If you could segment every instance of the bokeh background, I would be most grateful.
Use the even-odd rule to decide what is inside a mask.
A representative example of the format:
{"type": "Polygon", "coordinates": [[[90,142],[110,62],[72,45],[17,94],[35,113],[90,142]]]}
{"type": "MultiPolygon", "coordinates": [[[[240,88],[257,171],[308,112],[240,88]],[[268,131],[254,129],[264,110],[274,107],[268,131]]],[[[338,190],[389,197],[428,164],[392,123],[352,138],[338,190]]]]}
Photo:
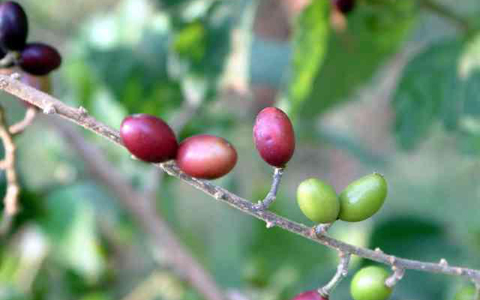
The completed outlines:
{"type": "MultiPolygon", "coordinates": [[[[251,131],[256,113],[264,106],[277,105],[286,110],[294,122],[297,135],[297,150],[287,169],[273,211],[294,220],[311,225],[296,206],[295,193],[298,182],[313,176],[329,182],[340,192],[352,180],[375,171],[385,174],[389,184],[389,194],[383,209],[371,219],[357,223],[337,222],[329,234],[356,245],[380,249],[399,256],[428,261],[447,259],[450,264],[480,268],[480,163],[480,32],[480,3],[476,0],[357,0],[356,9],[346,17],[335,11],[327,0],[226,0],[102,0],[21,0],[31,22],[29,40],[46,42],[59,48],[64,60],[61,69],[52,75],[55,96],[71,105],[81,105],[101,121],[117,129],[125,116],[132,113],[150,113],[175,123],[193,109],[182,129],[177,133],[180,139],[199,133],[217,134],[229,140],[239,150],[239,163],[231,174],[215,182],[254,202],[264,197],[270,186],[272,170],[255,152],[251,131]]],[[[22,190],[20,211],[8,236],[0,240],[0,299],[163,300],[198,299],[202,297],[163,263],[146,236],[112,194],[87,172],[83,162],[42,116],[17,141],[22,190]]],[[[126,151],[82,130],[87,142],[97,145],[140,192],[154,188],[158,212],[221,286],[237,299],[286,300],[299,292],[325,284],[335,272],[337,260],[335,252],[279,229],[265,229],[265,224],[211,199],[180,181],[162,176],[146,164],[131,159],[126,151]]],[[[408,271],[391,298],[399,300],[451,299],[458,288],[469,283],[451,277],[408,271]]],[[[372,262],[354,258],[349,276],[333,293],[331,299],[351,299],[348,285],[355,270],[372,262]]],[[[0,96],[11,121],[22,117],[24,107],[7,95],[0,96]]]]}

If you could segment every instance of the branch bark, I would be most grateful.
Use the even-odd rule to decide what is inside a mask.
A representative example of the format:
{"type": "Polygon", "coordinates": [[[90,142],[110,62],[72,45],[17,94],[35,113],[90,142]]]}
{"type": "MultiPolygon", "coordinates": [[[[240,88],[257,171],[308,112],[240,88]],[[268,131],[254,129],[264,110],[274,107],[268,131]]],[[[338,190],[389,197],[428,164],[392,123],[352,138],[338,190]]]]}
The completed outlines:
{"type": "MultiPolygon", "coordinates": [[[[268,211],[257,211],[253,203],[223,188],[206,181],[191,177],[180,171],[173,160],[166,163],[154,165],[161,168],[168,174],[175,177],[200,190],[221,202],[223,202],[272,226],[276,226],[328,247],[344,253],[356,255],[374,261],[399,268],[464,277],[476,282],[480,282],[480,270],[453,266],[443,263],[424,262],[398,257],[385,253],[379,249],[373,250],[354,246],[325,235],[317,235],[314,228],[308,227],[268,211]]],[[[47,113],[55,113],[119,145],[123,146],[118,132],[98,121],[81,109],[71,107],[52,97],[5,75],[0,75],[0,89],[42,109],[47,113]]],[[[103,179],[111,181],[112,187],[128,193],[121,181],[117,181],[118,174],[105,173],[101,175],[109,178],[103,179]]],[[[145,220],[140,220],[151,231],[157,232],[156,237],[164,235],[161,224],[151,228],[151,226],[159,221],[145,220]]],[[[134,205],[131,210],[139,210],[143,215],[145,208],[140,209],[134,205]]],[[[141,195],[131,194],[128,199],[133,199],[141,195]]]]}

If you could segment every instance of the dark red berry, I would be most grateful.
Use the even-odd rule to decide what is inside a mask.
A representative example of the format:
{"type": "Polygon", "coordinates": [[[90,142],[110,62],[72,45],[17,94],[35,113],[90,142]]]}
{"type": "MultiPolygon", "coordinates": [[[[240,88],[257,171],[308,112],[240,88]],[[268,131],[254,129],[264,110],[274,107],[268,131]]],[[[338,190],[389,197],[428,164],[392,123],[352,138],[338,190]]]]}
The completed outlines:
{"type": "Polygon", "coordinates": [[[123,121],[120,128],[120,135],[125,146],[134,156],[143,161],[158,163],[166,161],[175,158],[178,148],[178,144],[174,133],[170,127],[162,120],[153,116],[145,114],[137,114],[126,117],[123,121]]]}
{"type": "Polygon", "coordinates": [[[31,43],[26,45],[25,49],[21,53],[20,63],[20,67],[25,71],[31,74],[39,76],[46,75],[52,71],[58,68],[61,64],[62,59],[58,51],[54,48],[48,45],[41,43],[31,43]]]}
{"type": "Polygon", "coordinates": [[[350,12],[354,9],[356,0],[332,0],[332,2],[336,9],[340,12],[344,14],[346,14],[350,12]]]}
{"type": "Polygon", "coordinates": [[[253,131],[254,143],[262,158],[269,164],[276,167],[284,167],[286,163],[290,160],[293,155],[295,148],[295,136],[292,124],[287,115],[280,109],[273,107],[267,107],[260,112],[257,116],[253,131]]]}
{"type": "Polygon", "coordinates": [[[330,298],[321,296],[316,290],[310,290],[312,291],[307,291],[297,295],[291,300],[327,300],[330,298]]]}
{"type": "Polygon", "coordinates": [[[219,178],[229,173],[234,167],[237,161],[237,153],[234,147],[229,142],[222,138],[211,135],[198,135],[187,138],[180,144],[177,155],[177,163],[180,169],[187,174],[193,177],[208,179],[214,179],[219,178]]]}
{"type": "Polygon", "coordinates": [[[8,1],[0,4],[0,41],[1,45],[7,49],[12,50],[22,50],[25,45],[28,33],[28,25],[27,16],[25,12],[21,6],[17,3],[12,1],[8,1]]]}

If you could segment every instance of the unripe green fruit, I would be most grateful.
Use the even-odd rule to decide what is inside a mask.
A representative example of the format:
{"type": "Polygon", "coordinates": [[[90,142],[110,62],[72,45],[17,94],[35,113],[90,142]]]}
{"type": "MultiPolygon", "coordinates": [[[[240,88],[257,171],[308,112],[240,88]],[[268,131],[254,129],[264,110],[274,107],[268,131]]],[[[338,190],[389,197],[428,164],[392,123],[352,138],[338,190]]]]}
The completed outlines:
{"type": "Polygon", "coordinates": [[[383,176],[377,173],[374,173],[363,177],[349,184],[339,196],[340,202],[340,209],[339,218],[344,221],[355,222],[361,221],[367,219],[376,213],[382,206],[387,194],[387,184],[383,176]]]}
{"type": "Polygon", "coordinates": [[[338,216],[340,208],[338,197],[333,187],[315,178],[311,178],[302,182],[297,189],[297,202],[302,212],[311,220],[317,223],[327,223],[334,222],[338,216]]]}
{"type": "Polygon", "coordinates": [[[389,277],[389,273],[383,268],[375,266],[369,266],[371,267],[366,267],[357,272],[353,278],[351,284],[351,289],[350,289],[352,297],[356,300],[384,300],[388,299],[392,291],[393,290],[385,285],[385,280],[389,277]]]}
{"type": "Polygon", "coordinates": [[[455,294],[454,300],[472,300],[474,299],[475,291],[475,287],[473,286],[466,286],[461,289],[455,294]]]}

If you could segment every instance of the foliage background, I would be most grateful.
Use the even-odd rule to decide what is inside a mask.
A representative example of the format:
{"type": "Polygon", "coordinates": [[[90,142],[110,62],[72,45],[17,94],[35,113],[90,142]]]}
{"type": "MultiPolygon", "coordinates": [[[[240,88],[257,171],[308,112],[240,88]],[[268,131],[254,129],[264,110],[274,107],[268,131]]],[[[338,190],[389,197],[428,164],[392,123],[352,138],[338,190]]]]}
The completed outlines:
{"type": "MultiPolygon", "coordinates": [[[[328,1],[316,0],[295,21],[292,44],[291,72],[283,78],[278,103],[293,117],[298,137],[297,151],[289,166],[273,210],[292,219],[309,224],[294,202],[297,183],[314,175],[332,183],[339,192],[353,179],[374,171],[384,173],[389,183],[389,197],[382,211],[368,221],[349,224],[340,222],[330,231],[333,236],[360,246],[377,247],[399,256],[430,261],[446,258],[451,264],[480,268],[479,170],[480,132],[480,77],[478,71],[480,56],[480,36],[476,30],[480,4],[475,0],[432,2],[470,22],[469,31],[458,28],[425,0],[362,0],[348,19],[348,28],[342,32],[332,26],[328,1]]],[[[44,41],[59,47],[64,59],[63,67],[53,75],[56,97],[73,104],[84,106],[98,119],[116,128],[127,114],[141,112],[154,114],[170,120],[184,107],[183,87],[193,88],[205,98],[198,113],[178,135],[182,138],[199,132],[221,135],[236,145],[240,159],[233,173],[217,182],[250,200],[262,199],[268,190],[272,171],[257,155],[252,143],[251,130],[257,106],[249,88],[248,74],[252,37],[251,21],[257,2],[244,0],[218,1],[184,1],[150,0],[95,1],[21,0],[31,20],[30,40],[44,41]]],[[[18,139],[19,166],[22,182],[22,210],[8,239],[0,243],[0,299],[72,299],[97,300],[120,299],[202,299],[189,287],[162,265],[160,253],[153,252],[149,243],[114,199],[85,172],[82,162],[75,157],[61,138],[40,120],[18,139]]],[[[224,289],[241,292],[253,299],[288,299],[299,292],[319,286],[328,280],[337,266],[334,252],[275,228],[267,230],[262,223],[218,203],[176,180],[164,178],[158,192],[157,209],[224,289]]],[[[409,271],[391,298],[400,300],[451,299],[455,290],[466,283],[446,277],[409,271]]],[[[127,153],[85,132],[86,137],[101,147],[138,189],[146,188],[155,177],[149,166],[130,159],[127,153]]],[[[348,285],[354,270],[369,262],[355,259],[349,277],[333,292],[333,299],[350,299],[348,285]]],[[[21,117],[23,107],[2,94],[12,120],[21,117]]],[[[274,77],[275,68],[264,68],[264,78],[274,77]]]]}

